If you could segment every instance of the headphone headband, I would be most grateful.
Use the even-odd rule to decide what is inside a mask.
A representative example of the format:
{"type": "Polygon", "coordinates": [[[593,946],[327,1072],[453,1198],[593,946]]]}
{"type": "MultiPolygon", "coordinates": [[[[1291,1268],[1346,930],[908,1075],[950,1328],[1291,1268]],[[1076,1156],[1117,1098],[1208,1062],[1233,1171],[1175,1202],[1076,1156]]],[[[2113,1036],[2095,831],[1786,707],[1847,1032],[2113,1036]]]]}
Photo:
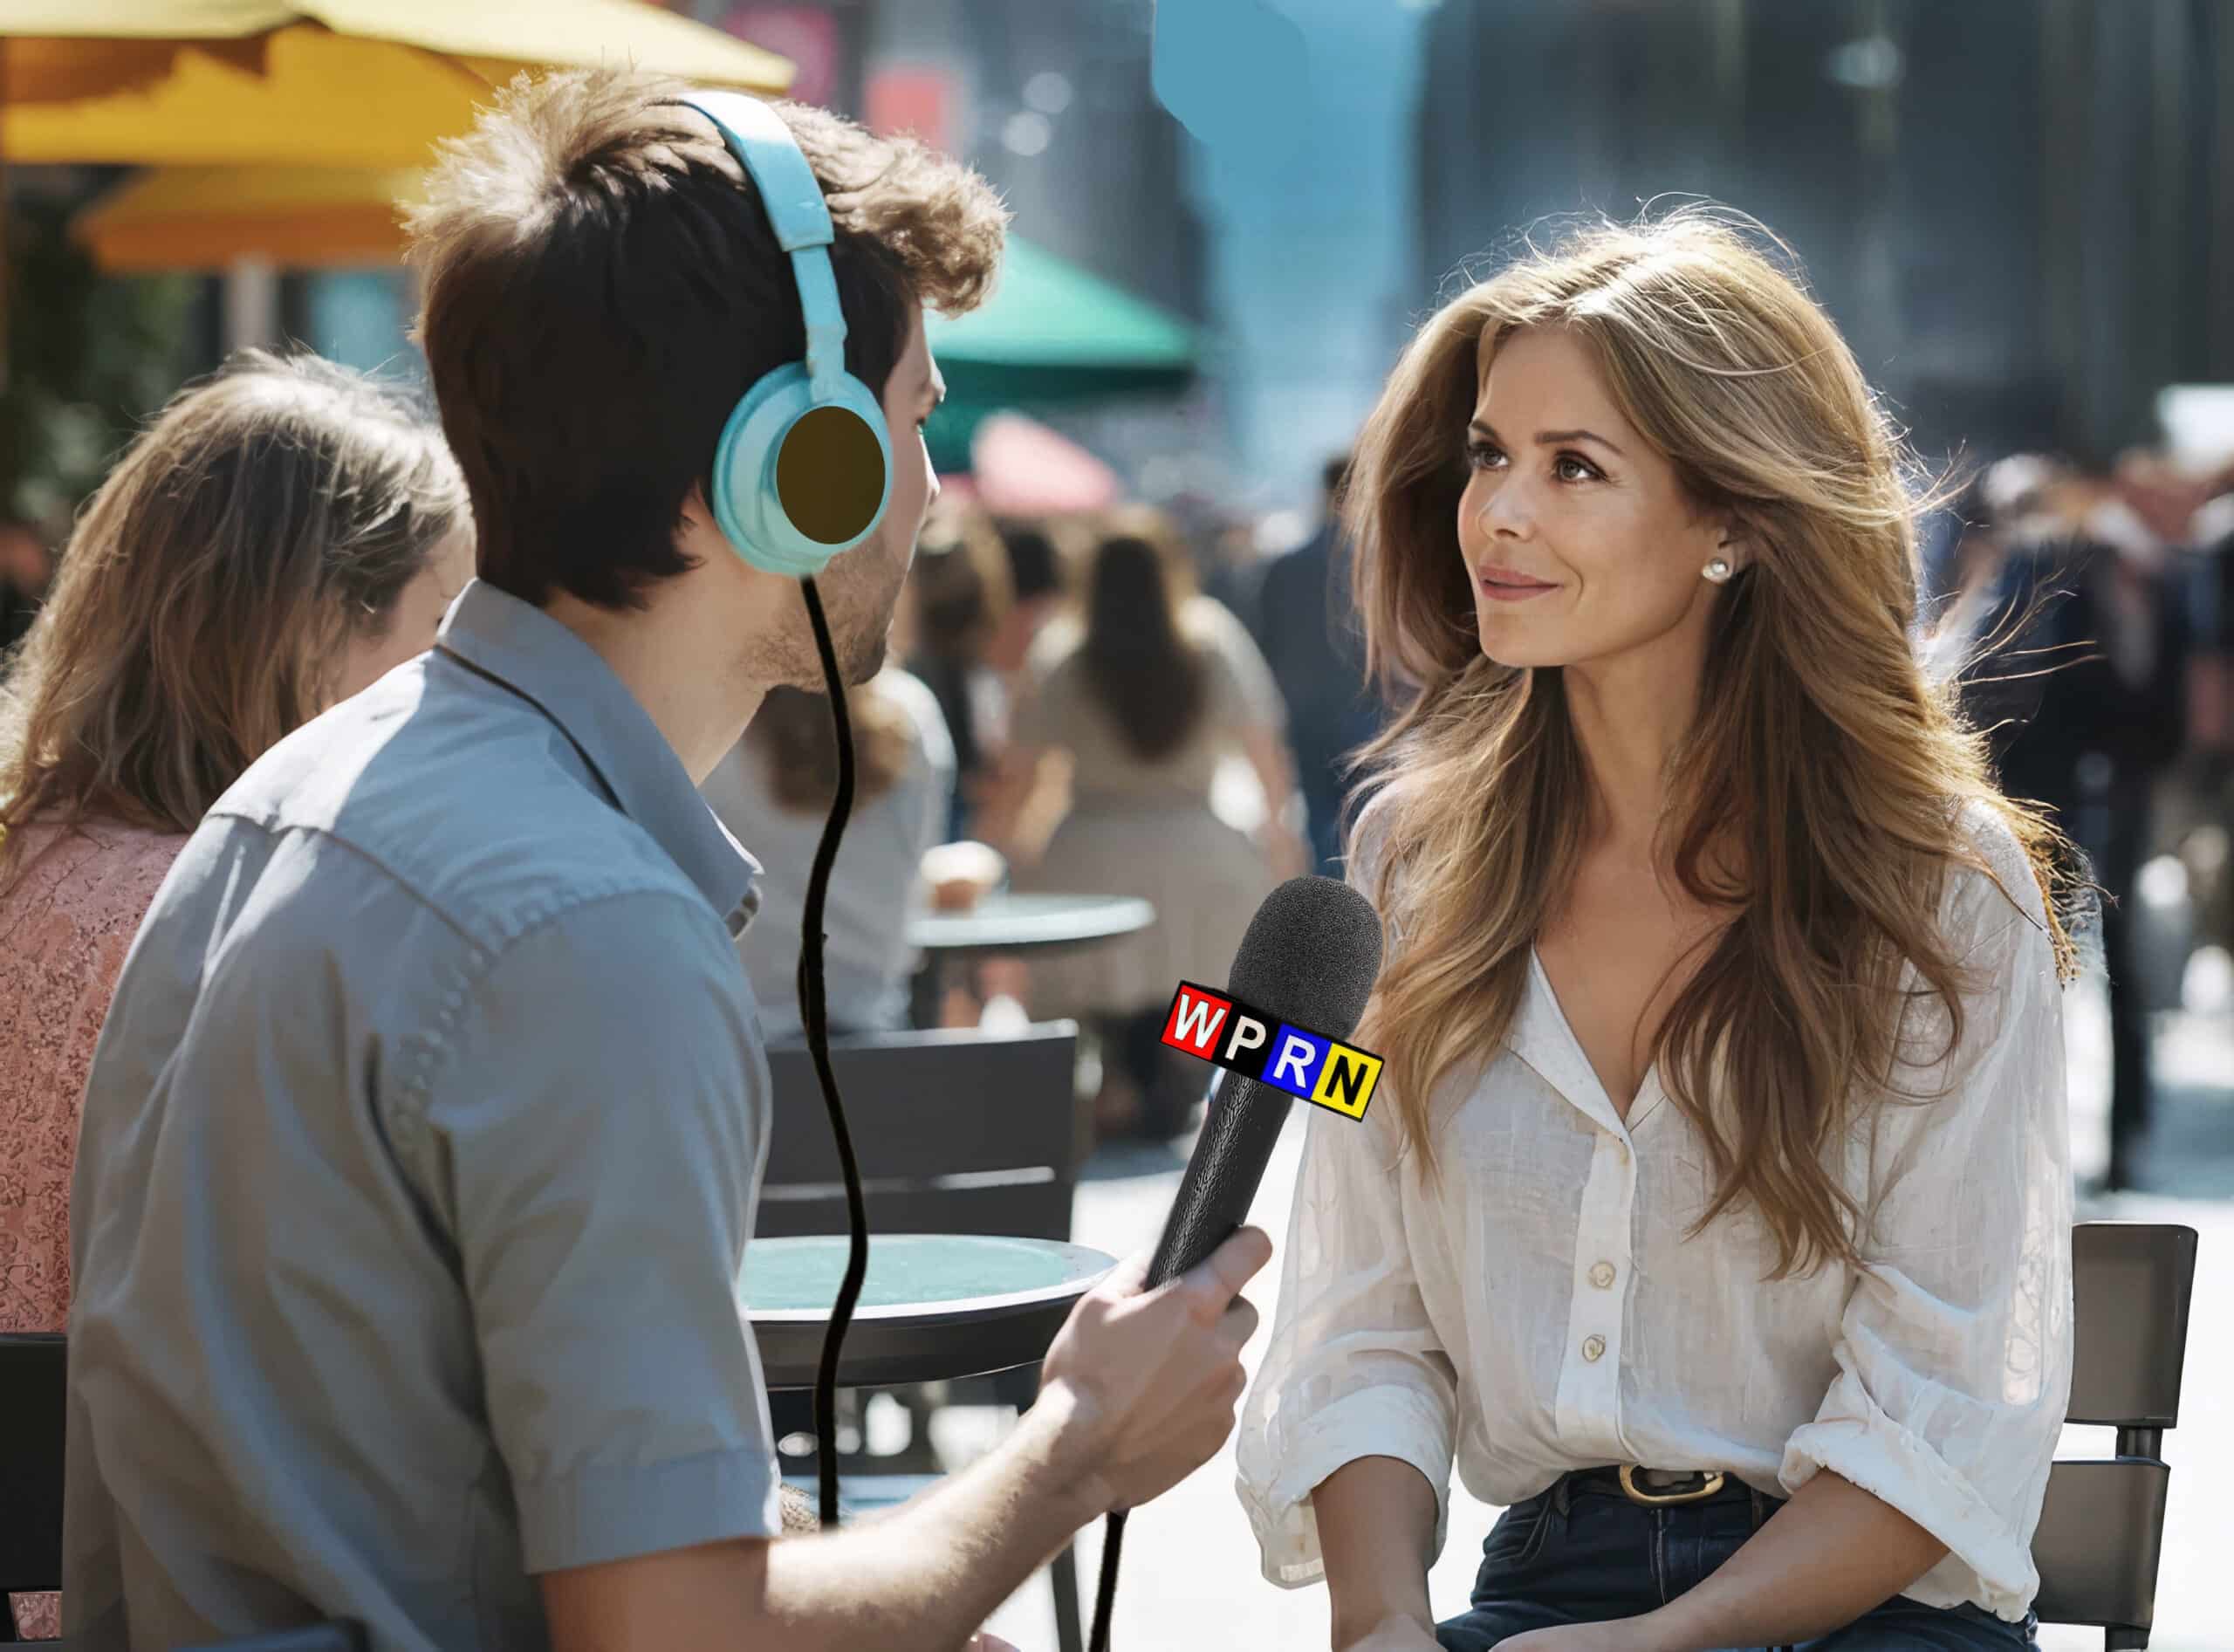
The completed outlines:
{"type": "Polygon", "coordinates": [[[786,122],[769,105],[740,93],[704,92],[681,99],[708,118],[751,182],[778,243],[788,255],[800,304],[805,341],[805,360],[774,367],[747,389],[722,428],[709,474],[709,504],[716,527],[749,566],[791,576],[812,577],[837,553],[865,540],[881,523],[892,491],[893,457],[880,394],[847,374],[844,355],[847,330],[830,256],[835,233],[820,184],[786,122]]]}
{"type": "Polygon", "coordinates": [[[708,117],[756,186],[778,242],[791,257],[806,327],[806,366],[818,399],[831,395],[844,371],[845,320],[827,252],[834,242],[834,230],[820,186],[786,124],[768,104],[739,92],[698,92],[683,100],[708,117]]]}

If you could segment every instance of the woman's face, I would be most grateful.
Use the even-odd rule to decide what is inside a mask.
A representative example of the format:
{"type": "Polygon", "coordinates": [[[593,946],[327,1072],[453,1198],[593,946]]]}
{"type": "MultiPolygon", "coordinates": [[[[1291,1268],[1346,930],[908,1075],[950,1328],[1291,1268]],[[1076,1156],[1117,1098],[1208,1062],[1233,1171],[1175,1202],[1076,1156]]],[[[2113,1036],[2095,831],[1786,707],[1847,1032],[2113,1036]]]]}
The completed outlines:
{"type": "Polygon", "coordinates": [[[428,650],[449,605],[474,573],[474,545],[470,530],[462,529],[446,537],[429,555],[425,565],[397,596],[382,630],[376,635],[353,634],[346,647],[332,702],[336,703],[366,689],[394,668],[428,650]]]}
{"type": "Polygon", "coordinates": [[[1565,330],[1524,329],[1500,345],[1484,379],[1467,436],[1470,478],[1459,506],[1458,538],[1473,586],[1481,648],[1489,658],[1510,667],[1558,667],[1600,663],[1695,629],[1701,640],[1717,588],[1702,572],[1716,556],[1741,560],[1719,524],[1690,504],[1671,465],[1621,415],[1586,346],[1565,330]]]}

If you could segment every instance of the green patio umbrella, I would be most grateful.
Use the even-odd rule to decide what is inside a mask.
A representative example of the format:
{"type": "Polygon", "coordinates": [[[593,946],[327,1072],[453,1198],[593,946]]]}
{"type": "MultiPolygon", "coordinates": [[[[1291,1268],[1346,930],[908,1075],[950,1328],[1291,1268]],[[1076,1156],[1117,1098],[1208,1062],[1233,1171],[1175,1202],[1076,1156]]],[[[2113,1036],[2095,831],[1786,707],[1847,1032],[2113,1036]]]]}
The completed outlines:
{"type": "Polygon", "coordinates": [[[1011,236],[992,298],[977,311],[960,318],[929,317],[927,335],[949,387],[949,400],[928,431],[935,461],[942,470],[966,470],[970,432],[985,415],[1004,408],[1033,408],[1093,401],[1112,396],[1177,392],[1191,382],[1198,366],[1199,341],[1187,322],[1019,237],[1011,236]]]}

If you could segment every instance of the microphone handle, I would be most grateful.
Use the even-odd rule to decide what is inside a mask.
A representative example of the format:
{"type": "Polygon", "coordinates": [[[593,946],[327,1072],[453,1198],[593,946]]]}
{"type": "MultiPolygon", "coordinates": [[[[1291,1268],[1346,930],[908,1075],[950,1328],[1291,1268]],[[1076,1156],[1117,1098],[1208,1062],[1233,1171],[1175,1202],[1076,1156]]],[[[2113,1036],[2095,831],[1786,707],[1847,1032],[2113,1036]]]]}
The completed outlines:
{"type": "Polygon", "coordinates": [[[1288,1093],[1230,1071],[1222,1071],[1208,1108],[1204,1128],[1191,1155],[1145,1282],[1150,1289],[1182,1274],[1211,1255],[1244,1222],[1264,1174],[1293,1097],[1288,1093]]]}

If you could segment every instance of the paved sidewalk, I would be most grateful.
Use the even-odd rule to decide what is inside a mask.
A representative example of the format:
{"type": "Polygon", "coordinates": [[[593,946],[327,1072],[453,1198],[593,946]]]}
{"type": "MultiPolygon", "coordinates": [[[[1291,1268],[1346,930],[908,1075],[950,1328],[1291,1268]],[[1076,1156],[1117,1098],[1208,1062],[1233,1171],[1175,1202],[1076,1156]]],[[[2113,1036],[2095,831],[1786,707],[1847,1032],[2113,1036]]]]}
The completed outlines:
{"type": "MultiPolygon", "coordinates": [[[[2220,1481],[2234,1463],[2234,1022],[2168,1018],[2156,1044],[2161,1107],[2141,1167],[2150,1194],[2088,1203],[2082,1217],[2188,1223],[2203,1231],[2181,1427],[2166,1437],[2174,1470],[2155,1652],[2234,1652],[2234,1607],[2219,1580],[2227,1520],[2217,1500],[2220,1481]]],[[[1261,1580],[1255,1546],[1234,1494],[1231,1444],[1216,1460],[1127,1521],[1121,1583],[1113,1633],[1114,1652],[1318,1649],[1329,1643],[1325,1589],[1282,1590],[1261,1580]]],[[[1120,1255],[1156,1241],[1185,1157],[1176,1148],[1102,1151],[1079,1192],[1074,1228],[1078,1241],[1120,1255]]],[[[2107,1034],[2099,991],[2085,984],[2074,991],[2070,1017],[2074,1155],[2082,1176],[2097,1172],[2107,1153],[2107,1034]]],[[[1447,1616],[1463,1608],[1483,1540],[1497,1514],[1455,1488],[1448,1543],[1429,1580],[1436,1611],[1447,1616]]],[[[1029,1652],[1051,1652],[1056,1643],[1049,1586],[1042,1574],[1015,1594],[986,1625],[1029,1652]]],[[[1301,1136],[1300,1109],[1284,1135],[1251,1217],[1283,1243],[1301,1136]]],[[[951,1414],[939,1438],[965,1455],[997,1432],[990,1414],[951,1414]]],[[[1266,1322],[1244,1356],[1254,1373],[1277,1297],[1278,1257],[1250,1292],[1266,1322]]],[[[1090,1617],[1102,1536],[1098,1526],[1079,1540],[1083,1613],[1090,1617]]],[[[2043,1652],[2100,1649],[2099,1630],[2043,1628],[2043,1652]]],[[[2107,1430],[2071,1429],[2065,1455],[2107,1454],[2107,1430]]]]}

